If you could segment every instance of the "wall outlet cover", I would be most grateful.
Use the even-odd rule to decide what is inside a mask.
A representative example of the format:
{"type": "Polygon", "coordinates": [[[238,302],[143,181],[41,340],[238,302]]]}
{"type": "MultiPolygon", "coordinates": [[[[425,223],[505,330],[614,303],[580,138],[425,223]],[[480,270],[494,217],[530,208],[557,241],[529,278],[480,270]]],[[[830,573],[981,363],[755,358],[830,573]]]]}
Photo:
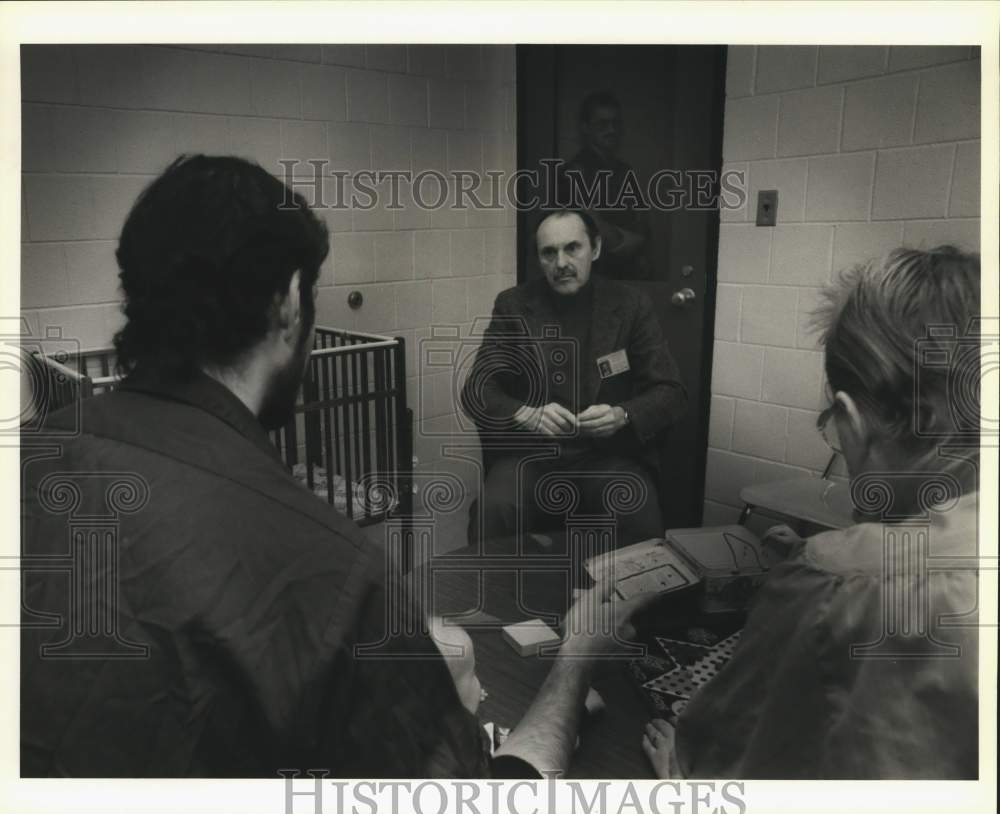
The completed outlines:
{"type": "Polygon", "coordinates": [[[778,190],[759,190],[757,199],[756,226],[776,226],[778,203],[778,190]]]}

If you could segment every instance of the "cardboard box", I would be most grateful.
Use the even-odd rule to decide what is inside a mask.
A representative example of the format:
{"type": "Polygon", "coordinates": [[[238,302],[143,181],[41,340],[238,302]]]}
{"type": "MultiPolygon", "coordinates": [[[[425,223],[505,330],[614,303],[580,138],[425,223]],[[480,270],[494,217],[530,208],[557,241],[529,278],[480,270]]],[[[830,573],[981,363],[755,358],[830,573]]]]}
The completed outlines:
{"type": "Polygon", "coordinates": [[[617,595],[624,599],[646,592],[670,593],[700,585],[704,587],[703,611],[710,613],[745,610],[749,600],[777,560],[770,550],[762,547],[760,541],[752,531],[741,525],[667,530],[664,537],[645,541],[588,560],[584,565],[594,580],[615,579],[617,595]]]}

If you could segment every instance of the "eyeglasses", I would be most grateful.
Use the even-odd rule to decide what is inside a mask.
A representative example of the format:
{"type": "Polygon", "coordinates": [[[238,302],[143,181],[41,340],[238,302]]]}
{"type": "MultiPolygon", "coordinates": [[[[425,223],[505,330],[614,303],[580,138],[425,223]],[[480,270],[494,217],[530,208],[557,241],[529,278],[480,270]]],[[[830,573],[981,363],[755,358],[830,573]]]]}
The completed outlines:
{"type": "Polygon", "coordinates": [[[825,443],[829,446],[832,451],[838,454],[842,454],[842,451],[835,421],[831,421],[834,417],[836,410],[836,405],[832,404],[821,412],[818,416],[816,426],[825,443]]]}

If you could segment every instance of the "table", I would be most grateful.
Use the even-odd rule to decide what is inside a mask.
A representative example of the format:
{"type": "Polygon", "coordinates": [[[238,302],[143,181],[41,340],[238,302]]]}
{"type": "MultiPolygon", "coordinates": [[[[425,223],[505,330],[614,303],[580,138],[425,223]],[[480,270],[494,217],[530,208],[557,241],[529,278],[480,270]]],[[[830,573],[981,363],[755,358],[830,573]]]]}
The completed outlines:
{"type": "MultiPolygon", "coordinates": [[[[465,614],[454,619],[468,631],[474,643],[478,677],[489,695],[479,709],[480,720],[513,728],[529,707],[551,666],[551,657],[521,657],[501,638],[500,627],[548,612],[560,616],[571,600],[573,587],[582,584],[586,578],[582,572],[570,573],[566,557],[545,554],[520,558],[485,558],[479,551],[469,548],[432,557],[416,574],[429,593],[431,612],[437,615],[465,614]],[[516,596],[522,596],[527,607],[519,607],[516,596]],[[524,588],[516,591],[519,577],[524,588]]],[[[592,685],[605,700],[606,710],[582,726],[581,741],[567,775],[572,778],[615,779],[646,779],[654,776],[641,748],[642,728],[651,715],[636,686],[626,677],[624,661],[617,659],[598,663],[592,685]]],[[[656,612],[664,613],[662,603],[656,612]]]]}
{"type": "Polygon", "coordinates": [[[817,478],[799,478],[744,487],[739,493],[745,507],[740,522],[745,521],[747,514],[756,509],[784,516],[824,529],[841,529],[853,524],[853,505],[849,487],[843,483],[817,478]]]}

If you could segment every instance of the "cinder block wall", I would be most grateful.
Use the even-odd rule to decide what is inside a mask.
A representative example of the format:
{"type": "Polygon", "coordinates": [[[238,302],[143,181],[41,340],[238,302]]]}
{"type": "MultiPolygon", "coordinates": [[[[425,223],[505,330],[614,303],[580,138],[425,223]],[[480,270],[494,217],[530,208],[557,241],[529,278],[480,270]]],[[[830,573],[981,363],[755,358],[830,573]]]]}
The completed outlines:
{"type": "Polygon", "coordinates": [[[979,251],[980,63],[977,47],[729,47],[723,160],[727,168],[746,172],[749,192],[747,207],[723,214],[719,252],[719,273],[705,511],[705,524],[732,522],[738,516],[739,490],[748,484],[818,473],[830,455],[814,426],[818,411],[825,403],[821,352],[805,327],[821,286],[837,271],[902,244],[925,248],[945,242],[979,251]],[[771,228],[754,226],[758,189],[779,190],[778,226],[771,228]]]}
{"type": "MultiPolygon", "coordinates": [[[[297,45],[293,46],[25,46],[22,50],[22,142],[23,146],[22,313],[36,333],[54,325],[89,349],[108,345],[121,320],[114,249],[124,218],[141,189],[181,152],[236,153],[279,173],[278,159],[328,159],[330,170],[513,171],[515,163],[514,46],[297,45]]],[[[371,211],[319,210],[331,230],[331,254],[321,274],[318,313],[320,324],[403,336],[408,341],[411,403],[417,410],[418,425],[440,429],[454,424],[454,404],[430,372],[424,390],[441,397],[418,399],[415,385],[420,368],[415,348],[431,324],[455,324],[465,332],[476,315],[489,314],[496,293],[515,282],[514,218],[512,212],[418,211],[410,202],[406,209],[391,212],[384,204],[371,211]],[[346,306],[349,291],[363,292],[365,305],[356,312],[346,306]]],[[[419,438],[417,451],[424,463],[438,455],[439,442],[419,438]]]]}

